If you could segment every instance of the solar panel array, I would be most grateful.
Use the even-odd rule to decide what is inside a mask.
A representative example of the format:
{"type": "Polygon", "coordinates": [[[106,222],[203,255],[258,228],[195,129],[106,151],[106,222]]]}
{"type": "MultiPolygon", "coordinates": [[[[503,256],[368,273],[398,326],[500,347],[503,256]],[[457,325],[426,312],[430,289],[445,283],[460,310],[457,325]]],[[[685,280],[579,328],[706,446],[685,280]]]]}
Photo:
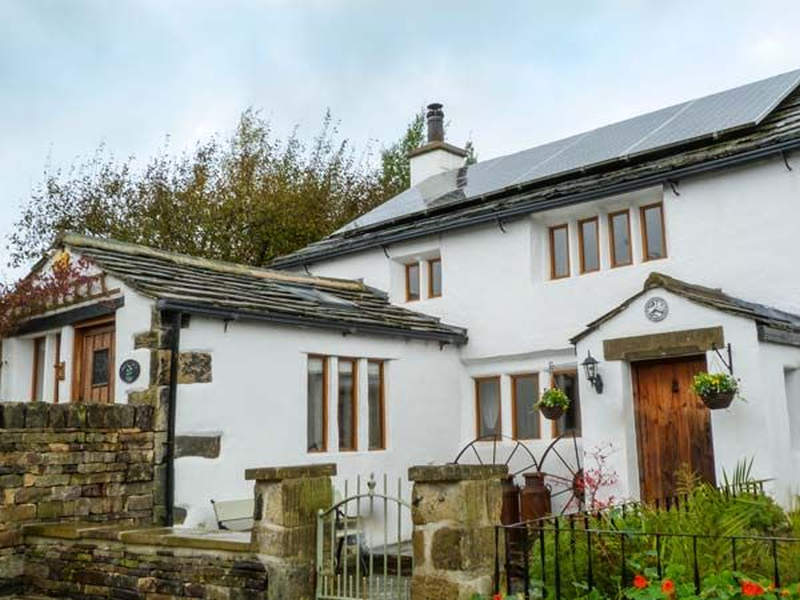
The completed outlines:
{"type": "Polygon", "coordinates": [[[620,159],[633,157],[707,138],[735,130],[755,126],[800,84],[800,69],[676,105],[513,154],[477,163],[468,167],[465,175],[458,177],[458,170],[434,176],[403,192],[339,230],[351,230],[426,210],[447,194],[460,190],[457,198],[446,198],[447,202],[479,196],[511,186],[529,183],[620,159]]]}

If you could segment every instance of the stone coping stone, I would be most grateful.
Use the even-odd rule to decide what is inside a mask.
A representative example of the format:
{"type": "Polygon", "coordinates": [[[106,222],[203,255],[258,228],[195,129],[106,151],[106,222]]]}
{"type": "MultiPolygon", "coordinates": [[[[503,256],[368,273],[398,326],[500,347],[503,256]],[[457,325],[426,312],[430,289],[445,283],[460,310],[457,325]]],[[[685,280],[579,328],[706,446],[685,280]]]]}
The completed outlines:
{"type": "Polygon", "coordinates": [[[99,525],[95,523],[52,523],[27,525],[22,528],[26,536],[71,540],[86,539],[101,539],[135,545],[160,546],[206,550],[214,550],[236,552],[253,552],[253,545],[248,536],[247,541],[233,539],[229,532],[220,532],[204,530],[175,528],[161,528],[133,529],[130,524],[99,525]]]}
{"type": "Polygon", "coordinates": [[[314,477],[328,477],[337,475],[337,466],[333,463],[324,463],[320,464],[291,466],[267,467],[247,469],[245,473],[245,480],[276,481],[314,477]]]}
{"type": "Polygon", "coordinates": [[[443,465],[432,465],[414,466],[409,469],[408,475],[409,481],[422,483],[429,482],[453,482],[469,480],[484,480],[505,478],[508,474],[508,467],[504,465],[476,465],[447,464],[443,465]]]}

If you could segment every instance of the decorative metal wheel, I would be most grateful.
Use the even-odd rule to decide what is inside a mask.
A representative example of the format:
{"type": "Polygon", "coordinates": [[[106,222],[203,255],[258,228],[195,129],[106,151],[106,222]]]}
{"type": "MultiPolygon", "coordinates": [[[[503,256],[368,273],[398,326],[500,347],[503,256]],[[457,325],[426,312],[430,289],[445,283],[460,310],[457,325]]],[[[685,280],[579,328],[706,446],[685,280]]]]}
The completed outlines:
{"type": "Polygon", "coordinates": [[[498,435],[490,435],[476,438],[462,448],[454,460],[453,464],[474,464],[473,460],[477,460],[477,464],[496,465],[504,465],[508,466],[516,455],[521,462],[521,468],[509,469],[509,475],[515,477],[521,473],[540,470],[540,464],[531,451],[525,444],[508,436],[498,435]],[[482,456],[480,450],[485,450],[491,442],[491,458],[482,456]],[[511,445],[502,444],[498,447],[498,442],[511,441],[511,445]]]}
{"type": "Polygon", "coordinates": [[[544,473],[545,483],[551,488],[551,500],[562,497],[563,505],[560,514],[573,510],[583,511],[585,503],[585,480],[580,451],[578,447],[577,438],[573,430],[562,434],[552,440],[543,453],[540,462],[540,472],[544,473]]]}

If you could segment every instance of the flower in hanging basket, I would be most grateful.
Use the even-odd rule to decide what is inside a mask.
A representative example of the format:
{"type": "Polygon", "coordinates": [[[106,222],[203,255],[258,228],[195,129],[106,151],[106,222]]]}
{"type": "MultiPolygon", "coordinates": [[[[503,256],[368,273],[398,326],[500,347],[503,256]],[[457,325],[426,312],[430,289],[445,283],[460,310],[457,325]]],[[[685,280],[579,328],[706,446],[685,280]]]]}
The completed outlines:
{"type": "Polygon", "coordinates": [[[543,393],[541,398],[537,404],[540,411],[546,418],[554,420],[561,417],[570,404],[570,400],[564,391],[556,387],[551,387],[543,393]]]}
{"type": "Polygon", "coordinates": [[[701,372],[694,376],[692,384],[692,389],[703,401],[710,409],[727,408],[731,403],[738,391],[738,381],[731,375],[724,373],[720,373],[710,374],[705,372],[701,372]]]}

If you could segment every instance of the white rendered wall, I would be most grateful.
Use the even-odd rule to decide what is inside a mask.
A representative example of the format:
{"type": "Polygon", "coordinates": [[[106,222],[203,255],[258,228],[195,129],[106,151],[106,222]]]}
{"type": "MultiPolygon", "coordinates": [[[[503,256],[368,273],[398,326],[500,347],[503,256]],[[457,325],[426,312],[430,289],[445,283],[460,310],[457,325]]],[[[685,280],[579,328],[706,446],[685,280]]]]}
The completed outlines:
{"type": "MultiPolygon", "coordinates": [[[[212,352],[212,383],[179,385],[177,396],[177,434],[222,433],[219,459],[184,457],[176,460],[176,504],[188,508],[186,525],[214,525],[211,500],[251,498],[253,483],[244,481],[245,468],[335,461],[339,474],[337,481],[341,490],[343,480],[387,474],[394,489],[397,477],[406,478],[409,465],[451,461],[458,449],[461,418],[458,394],[460,367],[457,350],[431,343],[390,338],[367,338],[322,331],[240,322],[229,323],[226,331],[222,321],[192,317],[189,327],[181,330],[181,350],[212,352]],[[306,436],[307,384],[306,358],[308,353],[341,357],[385,359],[387,450],[368,451],[367,377],[359,376],[358,452],[338,452],[336,360],[329,365],[328,426],[328,453],[308,453],[306,436]]],[[[364,374],[365,362],[361,361],[360,375],[364,374]]],[[[411,490],[404,484],[406,500],[411,490]]]]}
{"type": "MultiPolygon", "coordinates": [[[[791,456],[783,366],[800,363],[800,348],[759,343],[754,322],[704,307],[660,289],[654,289],[636,300],[624,311],[579,342],[576,348],[580,357],[589,351],[600,360],[600,371],[604,381],[604,392],[598,395],[583,377],[580,382],[583,422],[583,442],[586,448],[609,441],[619,448],[610,464],[620,477],[619,488],[613,492],[619,497],[637,497],[639,492],[638,463],[630,364],[624,361],[604,361],[602,340],[716,326],[723,327],[725,342],[732,344],[734,374],[740,381],[742,400],[736,399],[729,409],[711,411],[712,434],[717,481],[723,481],[723,470],[732,473],[738,461],[754,458],[753,475],[757,478],[776,478],[772,488],[778,499],[787,504],[798,481],[798,465],[787,459],[791,456]],[[668,300],[669,316],[659,324],[645,319],[644,304],[653,295],[668,300]]],[[[725,367],[714,352],[706,352],[706,359],[709,372],[724,372],[725,367]]]]}

